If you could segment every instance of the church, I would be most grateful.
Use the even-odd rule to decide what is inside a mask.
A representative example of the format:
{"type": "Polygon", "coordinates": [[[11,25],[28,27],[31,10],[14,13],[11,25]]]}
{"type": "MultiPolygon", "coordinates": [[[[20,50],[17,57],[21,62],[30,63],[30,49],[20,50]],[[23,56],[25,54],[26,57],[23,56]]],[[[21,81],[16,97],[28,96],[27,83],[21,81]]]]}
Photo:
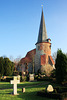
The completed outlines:
{"type": "Polygon", "coordinates": [[[53,59],[51,55],[51,40],[52,39],[48,38],[46,28],[45,22],[44,18],[43,9],[42,10],[41,18],[39,30],[38,39],[35,45],[36,45],[36,48],[28,52],[27,53],[25,57],[21,59],[17,67],[17,68],[19,72],[34,73],[38,73],[36,72],[41,71],[41,73],[45,72],[46,75],[50,75],[49,74],[55,67],[54,66],[55,64],[53,59]]]}

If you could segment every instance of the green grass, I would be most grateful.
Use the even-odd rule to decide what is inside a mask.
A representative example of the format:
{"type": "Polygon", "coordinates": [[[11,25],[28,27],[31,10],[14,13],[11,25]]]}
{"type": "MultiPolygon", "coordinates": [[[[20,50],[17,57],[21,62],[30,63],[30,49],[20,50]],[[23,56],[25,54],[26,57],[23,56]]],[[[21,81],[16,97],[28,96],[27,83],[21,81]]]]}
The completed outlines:
{"type": "MultiPolygon", "coordinates": [[[[43,83],[42,81],[40,82],[20,82],[22,83],[18,84],[18,87],[22,87],[29,86],[37,85],[43,83]]],[[[13,85],[9,83],[11,82],[0,82],[0,89],[4,89],[11,88],[13,87],[13,85]]]]}
{"type": "Polygon", "coordinates": [[[19,85],[18,83],[18,87],[21,87],[21,88],[18,88],[18,93],[20,94],[16,96],[9,94],[14,90],[12,89],[6,89],[7,88],[12,88],[12,85],[8,82],[0,82],[0,89],[1,87],[0,92],[0,100],[56,100],[54,99],[50,99],[43,97],[38,96],[36,95],[38,91],[43,90],[41,89],[45,89],[45,87],[50,83],[44,82],[21,82],[19,85]],[[25,87],[25,91],[26,89],[25,93],[22,93],[22,88],[23,87],[25,87]],[[4,89],[2,88],[6,88],[4,89]],[[4,90],[1,90],[2,89],[4,90]]]}

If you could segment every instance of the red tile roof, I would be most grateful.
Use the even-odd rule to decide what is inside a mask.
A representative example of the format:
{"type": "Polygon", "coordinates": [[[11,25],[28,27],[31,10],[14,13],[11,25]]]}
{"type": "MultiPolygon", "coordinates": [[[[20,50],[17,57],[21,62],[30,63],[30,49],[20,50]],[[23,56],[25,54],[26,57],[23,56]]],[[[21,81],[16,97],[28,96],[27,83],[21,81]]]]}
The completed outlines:
{"type": "Polygon", "coordinates": [[[53,56],[49,56],[51,61],[54,66],[55,64],[55,63],[52,57],[53,56]]]}
{"type": "Polygon", "coordinates": [[[26,56],[20,60],[20,63],[24,64],[25,63],[30,63],[31,62],[33,58],[36,53],[36,49],[34,49],[30,51],[26,54],[26,56]]]}
{"type": "Polygon", "coordinates": [[[41,55],[41,65],[44,65],[49,63],[48,58],[48,56],[49,56],[50,59],[53,65],[55,65],[55,63],[52,57],[52,56],[47,55],[41,55]]]}

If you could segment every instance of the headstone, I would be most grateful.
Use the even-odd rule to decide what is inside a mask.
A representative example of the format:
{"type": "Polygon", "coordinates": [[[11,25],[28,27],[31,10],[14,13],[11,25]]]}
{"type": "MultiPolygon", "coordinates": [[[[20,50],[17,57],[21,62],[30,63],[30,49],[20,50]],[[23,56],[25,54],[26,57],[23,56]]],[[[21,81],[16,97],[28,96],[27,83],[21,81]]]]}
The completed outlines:
{"type": "Polygon", "coordinates": [[[48,85],[47,90],[47,92],[53,92],[54,90],[52,85],[48,85]]]}
{"type": "Polygon", "coordinates": [[[20,80],[17,80],[17,76],[13,76],[15,77],[13,79],[15,80],[11,80],[10,83],[13,84],[13,93],[14,95],[18,95],[17,90],[17,84],[20,83],[20,80]]]}
{"type": "Polygon", "coordinates": [[[24,93],[25,92],[25,88],[22,88],[22,92],[24,93]]]}
{"type": "Polygon", "coordinates": [[[29,81],[34,81],[34,74],[29,74],[29,81]]]}
{"type": "Polygon", "coordinates": [[[20,75],[18,75],[17,78],[17,80],[20,80],[20,75]]]}

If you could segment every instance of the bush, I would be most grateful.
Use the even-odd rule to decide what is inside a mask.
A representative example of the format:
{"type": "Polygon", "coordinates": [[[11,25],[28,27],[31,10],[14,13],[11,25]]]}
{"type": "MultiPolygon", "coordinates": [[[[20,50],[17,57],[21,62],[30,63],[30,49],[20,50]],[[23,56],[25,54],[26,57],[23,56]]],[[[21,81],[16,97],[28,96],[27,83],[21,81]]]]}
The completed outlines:
{"type": "Polygon", "coordinates": [[[53,92],[47,92],[44,90],[37,92],[38,97],[39,96],[46,97],[54,99],[64,100],[64,98],[67,98],[67,92],[63,93],[61,93],[57,92],[56,88],[53,92]]]}
{"type": "Polygon", "coordinates": [[[51,71],[51,73],[50,77],[55,78],[56,78],[56,69],[55,69],[51,71]]]}
{"type": "Polygon", "coordinates": [[[53,98],[54,99],[58,99],[60,96],[60,94],[56,93],[48,93],[44,91],[41,91],[36,94],[43,97],[53,98]]]}
{"type": "Polygon", "coordinates": [[[41,74],[41,69],[38,69],[37,73],[38,75],[41,74]]]}
{"type": "Polygon", "coordinates": [[[58,92],[60,93],[67,92],[67,87],[61,87],[63,88],[59,87],[55,87],[54,89],[58,92]]]}
{"type": "Polygon", "coordinates": [[[67,87],[67,81],[63,82],[62,81],[62,85],[67,87]]]}
{"type": "Polygon", "coordinates": [[[38,77],[38,75],[35,75],[34,78],[37,79],[38,77]]]}

